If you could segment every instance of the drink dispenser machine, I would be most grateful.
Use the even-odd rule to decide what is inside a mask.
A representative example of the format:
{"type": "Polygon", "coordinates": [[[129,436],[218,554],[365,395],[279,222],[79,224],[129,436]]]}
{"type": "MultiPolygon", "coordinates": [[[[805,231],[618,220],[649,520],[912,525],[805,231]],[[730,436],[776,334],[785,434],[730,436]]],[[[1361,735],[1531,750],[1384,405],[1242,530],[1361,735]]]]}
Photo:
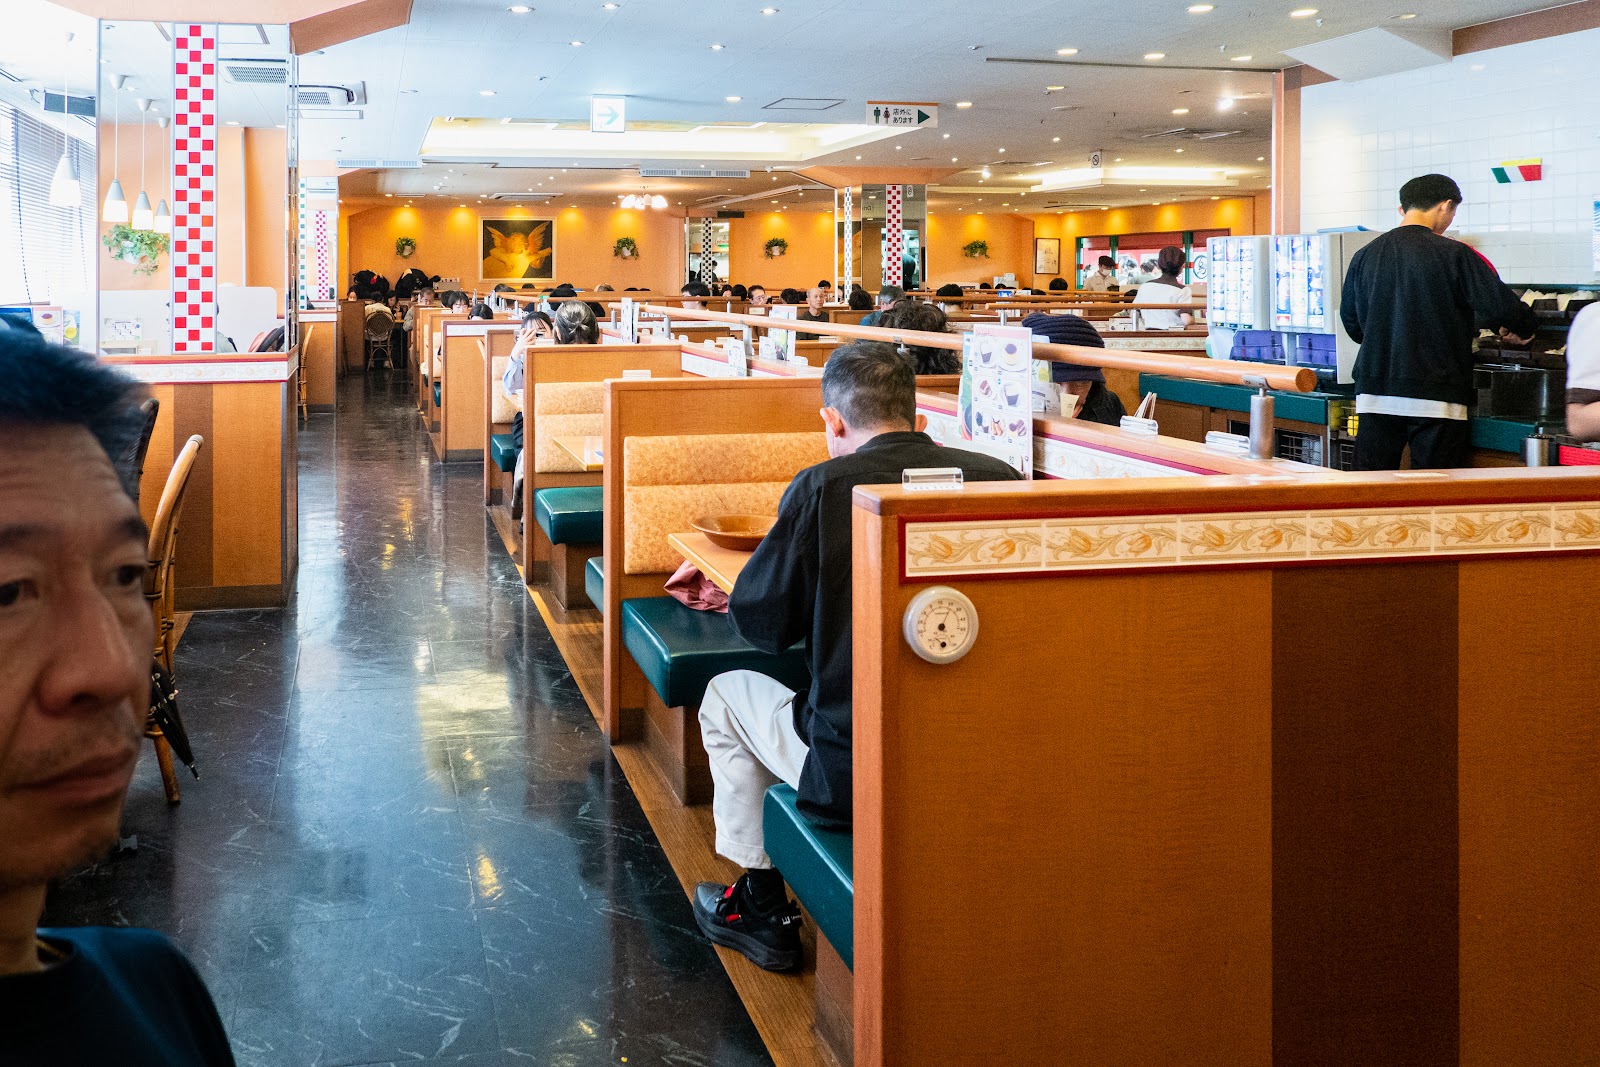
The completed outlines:
{"type": "Polygon", "coordinates": [[[1310,367],[1345,384],[1353,381],[1353,367],[1359,345],[1346,335],[1340,319],[1340,295],[1347,265],[1358,250],[1379,235],[1369,230],[1312,234],[1216,238],[1208,240],[1213,274],[1208,300],[1212,354],[1220,358],[1310,367]]]}

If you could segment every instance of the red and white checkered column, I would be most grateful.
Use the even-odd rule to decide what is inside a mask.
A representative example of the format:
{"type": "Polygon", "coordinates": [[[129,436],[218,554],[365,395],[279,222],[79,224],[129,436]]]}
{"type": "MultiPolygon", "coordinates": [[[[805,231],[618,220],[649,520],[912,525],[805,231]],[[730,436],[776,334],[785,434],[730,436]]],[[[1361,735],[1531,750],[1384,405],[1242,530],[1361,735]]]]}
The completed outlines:
{"type": "Polygon", "coordinates": [[[173,58],[172,183],[173,187],[172,282],[173,344],[174,353],[209,353],[215,351],[217,281],[216,276],[217,109],[216,90],[217,38],[216,25],[174,24],[173,58]]]}
{"type": "Polygon", "coordinates": [[[903,282],[904,234],[902,205],[903,185],[888,185],[885,189],[885,211],[883,253],[883,284],[900,286],[903,282]]]}

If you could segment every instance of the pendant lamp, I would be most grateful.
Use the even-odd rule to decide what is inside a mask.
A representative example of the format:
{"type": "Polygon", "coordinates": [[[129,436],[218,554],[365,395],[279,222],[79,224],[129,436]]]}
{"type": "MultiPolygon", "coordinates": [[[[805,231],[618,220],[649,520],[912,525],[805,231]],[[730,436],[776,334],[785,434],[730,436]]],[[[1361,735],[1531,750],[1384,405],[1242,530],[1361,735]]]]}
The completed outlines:
{"type": "Polygon", "coordinates": [[[136,101],[141,115],[140,121],[141,173],[140,189],[131,213],[131,225],[133,229],[141,231],[152,231],[154,227],[152,206],[144,187],[146,172],[146,123],[143,116],[149,111],[151,101],[141,98],[136,101]]]}
{"type": "MultiPolygon", "coordinates": [[[[54,173],[49,190],[49,204],[53,207],[66,208],[77,207],[80,203],[81,189],[76,162],[71,154],[71,137],[64,136],[63,152],[54,173]]],[[[69,112],[68,84],[64,49],[63,92],[63,117],[69,112]]],[[[75,37],[74,33],[69,32],[66,37],[69,48],[75,37]]]]}
{"type": "Polygon", "coordinates": [[[127,76],[116,75],[112,77],[114,109],[114,157],[113,178],[109,185],[102,209],[102,220],[109,223],[126,223],[129,218],[129,210],[120,181],[116,176],[120,162],[120,98],[115,94],[121,90],[127,76]]]}
{"type": "MultiPolygon", "coordinates": [[[[173,217],[169,209],[167,200],[163,196],[159,201],[154,216],[154,228],[157,232],[168,235],[172,234],[174,226],[173,217]]],[[[157,121],[158,129],[164,132],[167,128],[167,119],[163,116],[158,116],[157,121]]]]}

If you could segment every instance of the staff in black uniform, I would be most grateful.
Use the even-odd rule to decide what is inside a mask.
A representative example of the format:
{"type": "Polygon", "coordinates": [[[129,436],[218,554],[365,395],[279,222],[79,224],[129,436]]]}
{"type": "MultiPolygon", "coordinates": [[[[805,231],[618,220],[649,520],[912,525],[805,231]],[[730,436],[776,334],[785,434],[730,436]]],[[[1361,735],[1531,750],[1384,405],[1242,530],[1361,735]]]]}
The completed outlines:
{"type": "Polygon", "coordinates": [[[1504,284],[1486,260],[1466,244],[1441,236],[1452,224],[1463,195],[1455,182],[1445,175],[1431,174],[1409,180],[1400,191],[1401,225],[1374,240],[1354,255],[1343,285],[1341,315],[1345,330],[1361,345],[1354,372],[1357,395],[1356,467],[1360,470],[1395,470],[1409,443],[1412,468],[1456,468],[1470,465],[1471,437],[1468,407],[1473,399],[1473,342],[1480,327],[1498,328],[1504,338],[1518,343],[1532,337],[1536,327],[1534,313],[1504,284]]]}

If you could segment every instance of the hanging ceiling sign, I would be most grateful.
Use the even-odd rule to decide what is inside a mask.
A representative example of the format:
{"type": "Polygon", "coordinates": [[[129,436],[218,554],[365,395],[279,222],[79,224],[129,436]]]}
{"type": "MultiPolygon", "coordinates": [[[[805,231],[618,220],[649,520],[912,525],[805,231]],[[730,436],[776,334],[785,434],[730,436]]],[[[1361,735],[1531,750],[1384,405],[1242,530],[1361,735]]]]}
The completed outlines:
{"type": "Polygon", "coordinates": [[[591,96],[591,133],[626,133],[625,108],[625,97],[591,96]]]}
{"type": "Polygon", "coordinates": [[[935,128],[938,124],[938,105],[930,103],[868,101],[866,105],[866,124],[902,128],[935,128]]]}

